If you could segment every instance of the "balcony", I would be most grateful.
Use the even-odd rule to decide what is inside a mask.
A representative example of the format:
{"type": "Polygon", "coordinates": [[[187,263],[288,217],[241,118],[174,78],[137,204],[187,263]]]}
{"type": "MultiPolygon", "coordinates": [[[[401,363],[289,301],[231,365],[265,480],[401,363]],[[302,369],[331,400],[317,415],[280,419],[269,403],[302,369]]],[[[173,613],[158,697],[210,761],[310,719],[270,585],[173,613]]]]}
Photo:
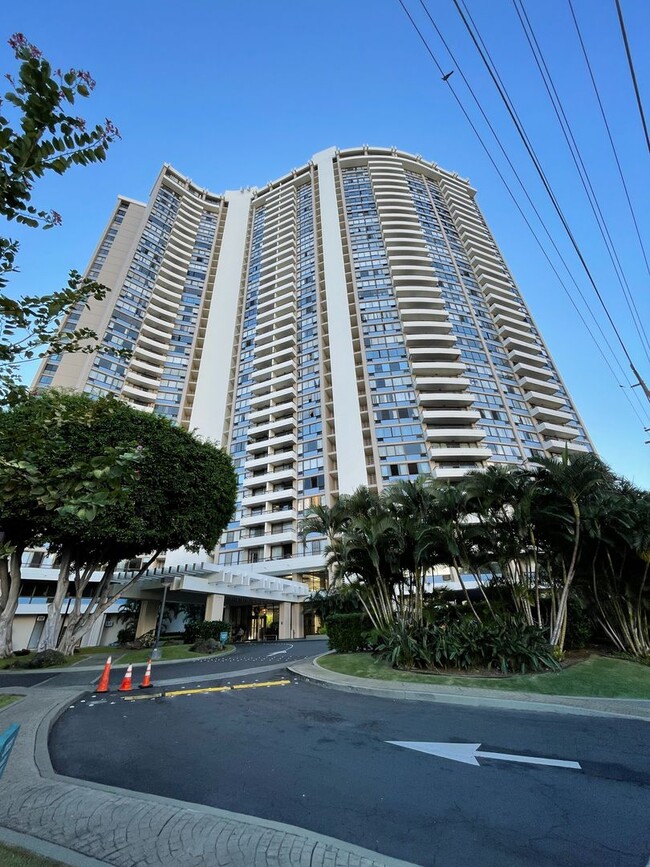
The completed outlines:
{"type": "Polygon", "coordinates": [[[245,527],[280,519],[297,521],[297,511],[292,508],[280,510],[267,510],[255,515],[243,516],[240,520],[240,526],[245,527]]]}
{"type": "Polygon", "coordinates": [[[591,451],[590,448],[583,444],[560,439],[545,440],[544,447],[545,450],[553,454],[563,454],[567,450],[571,453],[587,453],[591,451]]]}
{"type": "Polygon", "coordinates": [[[244,479],[244,487],[250,489],[267,484],[276,484],[285,481],[292,481],[296,479],[297,475],[296,468],[292,467],[290,468],[268,472],[258,476],[250,476],[244,479]]]}
{"type": "Polygon", "coordinates": [[[453,482],[461,479],[470,472],[478,468],[476,465],[464,467],[442,466],[434,469],[432,475],[437,480],[453,482]]]}
{"type": "Polygon", "coordinates": [[[434,428],[428,427],[426,433],[427,439],[433,442],[464,443],[481,441],[485,436],[485,432],[477,428],[434,428]]]}
{"type": "Polygon", "coordinates": [[[469,444],[464,446],[460,445],[447,448],[443,447],[431,447],[430,452],[430,457],[437,463],[446,463],[451,461],[464,460],[471,460],[480,461],[487,460],[491,455],[490,449],[477,447],[469,444]]]}
{"type": "Polygon", "coordinates": [[[459,426],[472,425],[480,420],[481,416],[480,412],[476,410],[458,409],[458,407],[449,407],[432,410],[426,409],[423,413],[424,422],[429,425],[450,424],[459,426]]]}
{"type": "Polygon", "coordinates": [[[249,443],[246,447],[246,453],[253,454],[262,451],[266,452],[287,446],[295,447],[297,440],[295,434],[291,433],[273,437],[267,436],[258,440],[249,443]]]}
{"type": "Polygon", "coordinates": [[[440,377],[451,377],[455,376],[460,377],[466,374],[466,367],[464,363],[452,359],[460,357],[454,350],[450,360],[444,361],[416,361],[411,365],[416,378],[416,386],[422,390],[427,390],[431,383],[435,388],[435,380],[440,377]]]}
{"type": "MultiPolygon", "coordinates": [[[[445,392],[462,391],[469,387],[469,380],[459,374],[465,373],[465,364],[456,364],[452,366],[458,369],[458,376],[419,376],[417,382],[417,387],[422,391],[445,392]]],[[[451,362],[446,366],[451,367],[451,362]]],[[[424,400],[424,394],[420,397],[424,400]]],[[[444,367],[447,362],[443,362],[444,367]]]]}
{"type": "Polygon", "coordinates": [[[264,492],[259,494],[251,495],[246,495],[245,490],[242,499],[242,507],[253,507],[257,505],[263,505],[267,503],[271,503],[289,499],[290,498],[295,499],[296,494],[293,484],[291,486],[282,490],[264,492]]]}
{"type": "Polygon", "coordinates": [[[577,430],[560,425],[545,422],[537,425],[537,431],[546,438],[556,438],[564,440],[568,440],[576,438],[579,435],[577,430]]]}
{"type": "Polygon", "coordinates": [[[554,381],[550,381],[525,376],[520,380],[520,384],[527,393],[527,398],[532,402],[540,403],[544,400],[548,401],[542,405],[557,406],[565,403],[564,398],[548,396],[556,394],[558,387],[558,383],[554,381]]]}
{"type": "Polygon", "coordinates": [[[571,424],[573,422],[573,418],[570,413],[542,406],[543,407],[536,407],[530,411],[531,417],[537,421],[550,422],[560,424],[567,423],[571,424]]]}
{"type": "Polygon", "coordinates": [[[273,421],[272,416],[286,414],[295,414],[296,410],[296,406],[295,402],[291,401],[271,406],[251,413],[248,420],[252,423],[261,422],[264,420],[273,421]]]}

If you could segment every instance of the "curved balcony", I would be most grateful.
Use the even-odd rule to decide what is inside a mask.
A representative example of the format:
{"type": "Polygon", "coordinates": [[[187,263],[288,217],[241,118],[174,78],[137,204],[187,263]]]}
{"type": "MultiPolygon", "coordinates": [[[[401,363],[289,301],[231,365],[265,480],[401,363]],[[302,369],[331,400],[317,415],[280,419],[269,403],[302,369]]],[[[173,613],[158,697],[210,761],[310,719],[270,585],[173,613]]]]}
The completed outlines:
{"type": "Polygon", "coordinates": [[[451,462],[461,460],[470,460],[481,461],[486,460],[491,457],[491,451],[487,448],[482,448],[469,444],[464,446],[459,444],[458,446],[444,447],[431,447],[429,451],[431,459],[439,463],[451,462]]]}

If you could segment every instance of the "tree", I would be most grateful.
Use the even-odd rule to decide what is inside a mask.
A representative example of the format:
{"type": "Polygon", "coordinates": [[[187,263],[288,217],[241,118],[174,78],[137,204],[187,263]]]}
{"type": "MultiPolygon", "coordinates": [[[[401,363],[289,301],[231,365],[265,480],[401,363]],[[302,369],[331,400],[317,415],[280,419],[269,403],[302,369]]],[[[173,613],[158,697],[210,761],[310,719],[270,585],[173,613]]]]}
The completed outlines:
{"type": "MultiPolygon", "coordinates": [[[[76,452],[66,444],[71,435],[66,432],[71,426],[75,429],[91,425],[97,405],[86,398],[78,401],[71,397],[64,398],[56,392],[49,392],[39,397],[27,394],[10,409],[0,414],[0,657],[11,655],[12,625],[19,598],[22,555],[27,547],[45,542],[53,521],[73,517],[82,523],[93,520],[99,509],[128,497],[130,484],[143,453],[136,445],[121,447],[105,446],[94,451],[76,452]],[[60,455],[58,462],[50,458],[60,455]]],[[[59,580],[64,581],[66,564],[64,559],[59,580]]]]}
{"type": "MultiPolygon", "coordinates": [[[[129,483],[128,496],[107,500],[89,517],[63,509],[43,512],[36,500],[21,502],[22,513],[38,515],[40,536],[58,556],[60,567],[55,598],[49,607],[45,631],[50,645],[58,642],[58,649],[67,654],[114,601],[133,585],[162,552],[183,547],[193,551],[213,549],[234,511],[237,481],[230,457],[220,449],[160,417],[135,410],[111,397],[94,400],[87,396],[50,392],[27,400],[25,405],[43,414],[43,406],[60,415],[63,407],[68,413],[68,424],[58,426],[54,441],[46,433],[32,442],[31,461],[46,478],[77,459],[103,454],[105,450],[132,450],[139,455],[135,477],[129,483]],[[116,581],[117,563],[145,554],[141,568],[116,581]],[[75,602],[61,634],[61,606],[72,582],[75,602]]],[[[19,420],[25,402],[0,415],[0,423],[8,432],[19,420]]],[[[2,501],[2,522],[15,520],[13,501],[9,498],[2,501]]],[[[13,449],[0,429],[0,455],[13,449]]]]}
{"type": "MultiPolygon", "coordinates": [[[[88,72],[72,69],[66,71],[54,70],[38,49],[19,32],[8,41],[20,63],[17,76],[6,75],[11,87],[0,102],[0,214],[6,219],[31,227],[48,229],[60,225],[61,218],[57,211],[40,209],[31,203],[34,183],[48,172],[63,174],[73,165],[85,166],[104,160],[109,146],[120,134],[110,119],[89,129],[83,119],[72,114],[71,109],[77,99],[89,97],[96,84],[88,72]]],[[[82,309],[90,299],[102,299],[108,290],[96,282],[81,278],[78,272],[72,270],[67,286],[59,291],[44,295],[29,295],[15,300],[4,293],[11,273],[15,271],[19,244],[7,237],[0,236],[0,401],[6,401],[18,388],[18,365],[34,358],[66,352],[92,352],[97,349],[95,332],[86,328],[60,327],[62,317],[74,309],[82,309]]]]}
{"type": "Polygon", "coordinates": [[[566,629],[569,594],[577,571],[583,541],[583,511],[601,490],[605,489],[613,483],[614,477],[608,467],[595,455],[590,453],[571,456],[566,451],[560,459],[545,457],[537,459],[538,468],[533,472],[535,480],[548,505],[540,511],[543,517],[538,535],[546,535],[549,546],[559,560],[561,571],[558,596],[552,614],[550,643],[561,651],[563,648],[566,629]]]}

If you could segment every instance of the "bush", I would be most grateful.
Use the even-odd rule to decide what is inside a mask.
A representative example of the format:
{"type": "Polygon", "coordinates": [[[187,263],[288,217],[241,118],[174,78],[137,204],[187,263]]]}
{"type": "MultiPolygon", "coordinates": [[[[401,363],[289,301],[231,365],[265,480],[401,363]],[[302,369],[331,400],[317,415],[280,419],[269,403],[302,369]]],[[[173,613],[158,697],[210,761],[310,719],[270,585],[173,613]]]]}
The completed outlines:
{"type": "Polygon", "coordinates": [[[23,649],[14,651],[13,656],[19,657],[29,655],[31,651],[29,649],[25,648],[23,649]]]}
{"type": "Polygon", "coordinates": [[[361,613],[343,613],[341,614],[331,614],[327,619],[326,623],[330,649],[342,653],[354,652],[366,648],[368,643],[368,630],[369,626],[366,616],[361,613]]]}
{"type": "Polygon", "coordinates": [[[377,634],[376,653],[389,661],[396,667],[410,669],[494,669],[504,673],[535,671],[559,668],[543,630],[510,616],[505,616],[479,622],[472,617],[441,625],[412,626],[401,621],[395,621],[389,628],[377,634]]]}
{"type": "Polygon", "coordinates": [[[27,663],[27,668],[36,669],[59,666],[65,664],[66,658],[64,654],[56,650],[49,649],[38,653],[27,663]]]}
{"type": "Polygon", "coordinates": [[[229,637],[231,632],[231,625],[224,621],[188,621],[185,626],[184,639],[185,643],[193,644],[203,640],[212,639],[219,641],[221,632],[227,632],[229,637]]]}
{"type": "Polygon", "coordinates": [[[117,636],[117,641],[119,645],[125,645],[130,642],[134,641],[135,637],[135,626],[127,627],[119,630],[117,636]]]}
{"type": "Polygon", "coordinates": [[[223,645],[217,640],[212,638],[208,638],[196,642],[195,644],[191,646],[190,650],[194,652],[206,654],[212,654],[222,649],[223,645]]]}
{"type": "Polygon", "coordinates": [[[177,638],[179,639],[169,639],[164,641],[163,644],[165,646],[180,646],[184,644],[185,643],[183,639],[181,638],[177,638]]]}

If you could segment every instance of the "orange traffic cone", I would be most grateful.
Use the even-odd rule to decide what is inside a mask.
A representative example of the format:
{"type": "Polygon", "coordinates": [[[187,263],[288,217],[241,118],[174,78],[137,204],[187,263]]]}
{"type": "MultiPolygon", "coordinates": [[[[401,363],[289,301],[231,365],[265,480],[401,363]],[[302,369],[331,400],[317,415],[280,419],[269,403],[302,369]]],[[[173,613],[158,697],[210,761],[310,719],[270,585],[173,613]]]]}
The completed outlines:
{"type": "Polygon", "coordinates": [[[142,682],[139,686],[140,689],[145,689],[152,688],[151,677],[152,663],[151,659],[148,661],[144,677],[142,682]]]}
{"type": "Polygon", "coordinates": [[[109,656],[106,662],[97,687],[95,691],[97,693],[105,693],[109,692],[109,686],[110,672],[112,660],[112,656],[109,656]]]}
{"type": "Polygon", "coordinates": [[[129,664],[122,682],[117,691],[131,691],[132,687],[132,666],[133,665],[129,664]]]}

